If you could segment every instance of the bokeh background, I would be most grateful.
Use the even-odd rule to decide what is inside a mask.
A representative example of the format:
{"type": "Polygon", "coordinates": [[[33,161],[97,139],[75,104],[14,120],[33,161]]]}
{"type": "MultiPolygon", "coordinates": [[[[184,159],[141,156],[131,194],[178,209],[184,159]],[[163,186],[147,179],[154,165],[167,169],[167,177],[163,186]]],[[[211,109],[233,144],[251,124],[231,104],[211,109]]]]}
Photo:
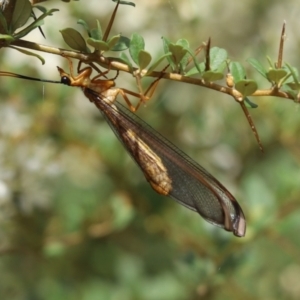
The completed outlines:
{"type": "MultiPolygon", "coordinates": [[[[79,89],[1,77],[0,86],[0,292],[2,299],[119,299],[173,300],[191,299],[300,299],[300,293],[300,196],[300,144],[299,140],[300,120],[299,104],[289,100],[269,97],[250,99],[260,106],[251,111],[266,152],[261,153],[240,107],[228,96],[199,87],[167,81],[161,82],[153,99],[137,113],[141,117],[206,168],[236,196],[247,218],[247,237],[239,238],[207,223],[197,214],[184,208],[168,198],[157,195],[150,187],[137,167],[124,150],[96,108],[87,101],[79,89]]],[[[136,7],[120,6],[112,34],[120,33],[129,36],[136,31],[145,38],[147,50],[156,58],[162,53],[162,36],[174,41],[180,38],[188,39],[193,50],[210,37],[213,45],[227,49],[230,59],[243,63],[249,77],[260,81],[260,88],[268,88],[269,84],[246,63],[246,58],[255,57],[267,67],[266,55],[276,62],[281,29],[284,19],[287,23],[284,61],[299,67],[299,22],[300,8],[297,1],[255,0],[232,1],[168,0],[147,1],[136,1],[136,7]]],[[[70,26],[83,31],[76,21],[83,18],[91,27],[95,27],[97,18],[105,28],[115,4],[110,0],[74,2],[48,1],[43,5],[61,9],[54,16],[47,18],[43,29],[48,39],[43,39],[38,30],[26,38],[32,41],[57,47],[66,48],[59,31],[70,26]]],[[[65,59],[52,55],[43,54],[47,64],[42,66],[38,60],[9,49],[1,49],[1,70],[15,72],[37,77],[58,80],[56,65],[67,67],[65,59]]],[[[134,78],[122,73],[117,80],[118,86],[136,90],[134,78]]]]}

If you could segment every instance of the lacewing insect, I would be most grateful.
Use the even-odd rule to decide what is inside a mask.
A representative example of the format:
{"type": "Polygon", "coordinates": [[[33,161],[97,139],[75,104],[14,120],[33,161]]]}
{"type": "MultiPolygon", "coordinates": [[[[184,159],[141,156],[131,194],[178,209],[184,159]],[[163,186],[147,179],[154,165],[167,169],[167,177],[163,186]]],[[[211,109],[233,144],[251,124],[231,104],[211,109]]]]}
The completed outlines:
{"type": "MultiPolygon", "coordinates": [[[[206,170],[128,109],[116,101],[116,97],[120,94],[131,109],[134,110],[126,94],[130,94],[139,97],[141,96],[127,90],[115,87],[114,79],[99,79],[103,74],[98,75],[91,80],[92,68],[88,67],[78,71],[78,76],[74,75],[72,63],[70,60],[70,74],[66,73],[63,69],[57,67],[61,77],[61,83],[71,86],[81,87],[84,94],[100,111],[124,147],[137,164],[152,187],[159,194],[172,197],[182,205],[198,213],[207,221],[228,231],[232,231],[235,236],[241,237],[245,235],[246,223],[243,212],[237,201],[223,185],[206,170]]],[[[1,71],[0,75],[18,77],[17,74],[9,75],[1,71]]]]}

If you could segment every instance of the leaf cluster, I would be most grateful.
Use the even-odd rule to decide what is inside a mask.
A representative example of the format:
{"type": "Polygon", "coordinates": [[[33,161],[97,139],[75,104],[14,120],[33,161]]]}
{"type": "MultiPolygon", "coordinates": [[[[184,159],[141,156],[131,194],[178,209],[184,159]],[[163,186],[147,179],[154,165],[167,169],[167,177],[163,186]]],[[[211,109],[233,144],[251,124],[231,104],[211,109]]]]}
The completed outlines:
{"type": "Polygon", "coordinates": [[[73,28],[65,28],[60,31],[65,42],[72,50],[62,49],[54,49],[46,46],[31,44],[31,42],[20,40],[30,32],[43,24],[43,20],[58,10],[54,8],[49,10],[39,6],[32,6],[28,0],[16,0],[11,19],[7,19],[5,11],[0,14],[0,21],[4,31],[0,36],[2,47],[9,47],[17,50],[27,55],[34,55],[44,62],[40,55],[30,52],[25,48],[30,48],[71,57],[90,64],[95,62],[108,69],[130,72],[136,77],[138,86],[142,96],[142,89],[140,83],[142,77],[147,76],[161,78],[198,85],[230,95],[240,104],[261,149],[262,147],[255,125],[247,108],[255,108],[259,106],[248,97],[267,96],[275,96],[290,99],[298,102],[300,87],[298,70],[288,63],[282,64],[284,43],[285,23],[282,31],[278,59],[274,63],[268,56],[269,69],[265,68],[262,63],[254,58],[248,58],[248,63],[265,79],[269,82],[269,87],[265,89],[259,89],[260,80],[252,79],[246,72],[244,67],[240,62],[232,61],[226,50],[218,47],[211,47],[211,40],[202,43],[195,51],[191,49],[189,42],[185,39],[180,39],[174,43],[166,37],[162,37],[162,54],[157,58],[153,59],[151,53],[146,50],[144,38],[139,33],[133,33],[130,38],[120,34],[109,36],[119,7],[125,5],[135,6],[131,1],[115,1],[117,5],[105,30],[103,31],[100,23],[97,19],[95,28],[89,28],[88,23],[81,19],[77,22],[83,27],[84,34],[73,28]],[[25,25],[32,16],[34,7],[43,13],[27,26],[25,25]],[[120,53],[117,57],[110,57],[108,53],[120,53]],[[161,70],[158,66],[166,62],[165,67],[161,70]]]}

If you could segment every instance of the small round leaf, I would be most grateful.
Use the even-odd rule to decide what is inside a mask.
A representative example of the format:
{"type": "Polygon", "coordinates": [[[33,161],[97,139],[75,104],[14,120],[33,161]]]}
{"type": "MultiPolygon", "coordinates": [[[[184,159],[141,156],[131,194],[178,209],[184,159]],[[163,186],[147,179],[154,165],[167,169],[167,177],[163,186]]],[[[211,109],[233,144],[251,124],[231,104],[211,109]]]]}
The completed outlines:
{"type": "Polygon", "coordinates": [[[252,80],[242,80],[238,82],[235,85],[236,90],[238,90],[243,96],[244,97],[250,96],[251,95],[256,91],[258,87],[256,82],[252,80]]]}
{"type": "Polygon", "coordinates": [[[202,78],[206,81],[215,81],[220,80],[224,78],[224,74],[219,72],[207,71],[202,74],[202,78]]]}
{"type": "Polygon", "coordinates": [[[67,28],[60,31],[66,44],[71,48],[82,52],[86,52],[87,50],[87,46],[85,41],[81,34],[79,32],[72,28],[67,28]]]}
{"type": "Polygon", "coordinates": [[[113,51],[123,51],[129,48],[130,46],[130,39],[124,36],[120,36],[120,37],[117,43],[114,47],[109,50],[113,51]]]}
{"type": "Polygon", "coordinates": [[[117,36],[113,36],[112,39],[111,37],[107,43],[109,47],[109,49],[111,49],[118,43],[120,39],[120,35],[115,35],[117,36]]]}
{"type": "Polygon", "coordinates": [[[267,78],[271,81],[276,82],[274,83],[279,83],[280,80],[287,75],[287,71],[283,69],[271,69],[271,71],[270,69],[268,73],[267,71],[267,78]]]}
{"type": "Polygon", "coordinates": [[[151,54],[144,50],[141,50],[139,53],[138,60],[138,64],[141,70],[145,69],[148,66],[152,59],[151,54]]]}
{"type": "Polygon", "coordinates": [[[96,49],[102,51],[108,51],[109,49],[109,47],[107,43],[103,41],[96,40],[92,38],[88,38],[87,41],[87,43],[96,49]]]}

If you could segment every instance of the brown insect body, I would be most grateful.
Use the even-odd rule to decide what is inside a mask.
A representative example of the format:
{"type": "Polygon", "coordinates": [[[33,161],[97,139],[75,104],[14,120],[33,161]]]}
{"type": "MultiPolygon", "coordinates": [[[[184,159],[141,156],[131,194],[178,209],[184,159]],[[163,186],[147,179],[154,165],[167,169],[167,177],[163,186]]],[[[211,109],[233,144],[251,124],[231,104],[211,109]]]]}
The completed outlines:
{"type": "Polygon", "coordinates": [[[92,72],[91,68],[86,68],[81,71],[78,76],[74,76],[72,68],[70,65],[71,75],[67,74],[60,68],[58,68],[61,76],[61,82],[68,85],[81,87],[85,95],[102,113],[108,123],[125,148],[136,162],[143,172],[146,178],[154,190],[160,194],[170,196],[183,205],[190,209],[198,212],[204,219],[213,224],[222,227],[227,231],[231,231],[237,236],[245,236],[246,224],[244,215],[238,203],[228,190],[216,179],[202,167],[133,113],[115,100],[118,94],[122,95],[127,103],[128,99],[124,96],[124,89],[116,88],[113,80],[107,80],[93,79],[87,78],[92,72]]]}

